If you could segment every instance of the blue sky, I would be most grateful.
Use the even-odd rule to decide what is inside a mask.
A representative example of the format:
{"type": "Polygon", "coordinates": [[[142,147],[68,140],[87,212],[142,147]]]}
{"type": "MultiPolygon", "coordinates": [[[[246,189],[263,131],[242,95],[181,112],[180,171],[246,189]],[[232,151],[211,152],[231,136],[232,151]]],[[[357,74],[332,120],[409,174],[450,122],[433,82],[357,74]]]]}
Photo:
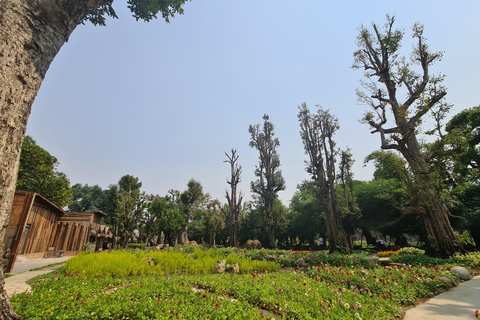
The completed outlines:
{"type": "Polygon", "coordinates": [[[304,155],[297,118],[298,106],[305,101],[311,108],[318,104],[328,109],[339,118],[341,128],[336,137],[338,148],[351,147],[356,162],[354,167],[355,179],[372,180],[372,166],[363,167],[364,156],[379,148],[379,136],[369,134],[369,127],[358,122],[367,107],[358,104],[355,93],[363,72],[351,69],[359,25],[384,24],[386,14],[396,14],[396,26],[406,31],[404,50],[407,55],[411,48],[410,27],[416,22],[423,23],[431,50],[444,52],[444,59],[433,67],[433,72],[446,74],[447,101],[455,105],[451,115],[480,103],[478,85],[480,42],[480,1],[314,1],[194,0],[185,4],[185,15],[174,17],[169,25],[160,19],[148,23],[136,22],[127,9],[125,1],[115,0],[114,6],[120,19],[109,19],[106,27],[95,27],[89,24],[78,26],[52,63],[33,106],[26,132],[60,161],[59,170],[66,173],[72,184],[78,183],[108,187],[127,173],[138,177],[147,193],[165,195],[169,189],[185,190],[188,179],[193,178],[201,182],[206,191],[223,203],[229,169],[224,153],[236,147],[243,170],[240,188],[250,199],[250,181],[255,179],[253,172],[258,160],[258,153],[249,146],[248,125],[262,122],[262,114],[268,114],[275,127],[280,142],[279,155],[287,188],[278,195],[286,205],[301,181],[309,177],[304,170],[304,155]]]}

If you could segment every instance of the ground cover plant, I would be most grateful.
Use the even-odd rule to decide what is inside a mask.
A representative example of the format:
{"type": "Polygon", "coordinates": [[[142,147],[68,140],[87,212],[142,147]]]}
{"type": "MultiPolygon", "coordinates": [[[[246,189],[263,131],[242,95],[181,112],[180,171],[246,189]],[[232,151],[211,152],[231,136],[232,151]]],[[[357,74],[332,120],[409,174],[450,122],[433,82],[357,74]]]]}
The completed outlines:
{"type": "MultiPolygon", "coordinates": [[[[245,257],[252,253],[238,250],[198,250],[192,253],[177,251],[160,252],[126,251],[115,251],[96,254],[83,254],[69,260],[65,267],[33,281],[31,291],[12,296],[11,302],[17,313],[26,319],[251,319],[393,319],[401,314],[401,307],[414,303],[417,299],[425,297],[431,292],[442,290],[446,286],[437,278],[444,276],[456,281],[456,275],[450,272],[448,266],[415,266],[375,267],[350,262],[356,260],[348,256],[301,252],[297,253],[276,251],[277,256],[289,256],[294,259],[301,255],[306,259],[312,256],[307,267],[300,269],[289,268],[268,260],[273,258],[274,252],[265,252],[265,260],[254,260],[245,257]],[[246,264],[256,262],[269,263],[277,268],[251,270],[238,273],[212,274],[209,261],[224,257],[228,263],[245,260],[246,264]],[[117,272],[92,273],[93,268],[83,269],[99,260],[101,265],[109,265],[104,270],[114,268],[121,258],[128,260],[118,267],[131,271],[121,274],[117,272]],[[163,273],[138,273],[138,270],[155,269],[160,265],[164,267],[163,273]],[[149,265],[149,260],[156,259],[155,265],[149,265]],[[339,263],[334,265],[325,261],[339,263]],[[316,262],[328,258],[322,263],[316,262]]],[[[467,264],[474,264],[480,260],[479,253],[456,259],[467,264]]]]}

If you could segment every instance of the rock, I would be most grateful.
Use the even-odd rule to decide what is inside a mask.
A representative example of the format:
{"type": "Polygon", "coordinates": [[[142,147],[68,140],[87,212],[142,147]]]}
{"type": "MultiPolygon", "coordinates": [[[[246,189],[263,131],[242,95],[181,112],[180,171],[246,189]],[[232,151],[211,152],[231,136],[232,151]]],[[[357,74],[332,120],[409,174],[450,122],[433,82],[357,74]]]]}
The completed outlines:
{"type": "Polygon", "coordinates": [[[366,258],[362,258],[362,260],[364,260],[368,262],[368,265],[372,266],[372,267],[377,265],[377,261],[378,262],[376,258],[372,257],[368,257],[366,258]]]}
{"type": "Polygon", "coordinates": [[[430,298],[432,298],[436,296],[435,293],[431,292],[428,293],[430,294],[428,294],[430,298]]]}
{"type": "Polygon", "coordinates": [[[446,277],[437,277],[435,278],[443,282],[447,285],[448,288],[453,288],[451,287],[455,286],[454,282],[450,279],[446,277]]]}
{"type": "Polygon", "coordinates": [[[249,240],[247,241],[245,247],[246,245],[247,249],[251,249],[253,246],[253,240],[249,240]]]}
{"type": "Polygon", "coordinates": [[[465,280],[470,280],[470,275],[469,271],[465,268],[463,267],[457,266],[452,269],[452,272],[456,273],[459,277],[460,279],[465,280]]]}
{"type": "Polygon", "coordinates": [[[303,258],[300,258],[296,260],[296,264],[300,267],[304,267],[306,266],[305,262],[303,258]]]}
{"type": "Polygon", "coordinates": [[[164,246],[165,245],[161,244],[157,246],[156,249],[157,250],[161,250],[164,246]]]}
{"type": "Polygon", "coordinates": [[[253,246],[257,249],[261,249],[262,247],[261,242],[258,240],[253,240],[253,246]]]}
{"type": "Polygon", "coordinates": [[[215,273],[224,273],[225,271],[226,264],[226,260],[225,259],[223,260],[219,260],[215,266],[215,273]]]}
{"type": "Polygon", "coordinates": [[[189,242],[189,245],[195,247],[199,246],[198,245],[198,243],[194,240],[193,240],[189,242]]]}
{"type": "Polygon", "coordinates": [[[269,255],[267,258],[268,261],[276,261],[277,257],[278,256],[271,254],[273,255],[269,255]]]}
{"type": "Polygon", "coordinates": [[[238,263],[236,263],[234,264],[229,266],[226,270],[226,272],[233,273],[239,273],[239,267],[238,263]]]}
{"type": "Polygon", "coordinates": [[[154,258],[150,257],[146,257],[142,258],[142,260],[146,260],[150,266],[154,266],[155,265],[154,260],[154,258]]]}

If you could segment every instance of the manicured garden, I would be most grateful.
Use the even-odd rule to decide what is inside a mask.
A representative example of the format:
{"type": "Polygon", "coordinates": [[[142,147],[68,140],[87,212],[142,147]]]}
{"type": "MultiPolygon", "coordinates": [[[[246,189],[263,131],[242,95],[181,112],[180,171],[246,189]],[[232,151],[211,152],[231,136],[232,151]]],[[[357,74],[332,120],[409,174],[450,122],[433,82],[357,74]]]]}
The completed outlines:
{"type": "MultiPolygon", "coordinates": [[[[402,308],[414,304],[419,300],[446,289],[446,284],[438,278],[445,277],[458,282],[457,275],[449,270],[454,265],[461,265],[474,270],[480,267],[480,253],[442,260],[436,265],[372,266],[364,253],[349,255],[276,250],[206,249],[185,247],[166,251],[123,250],[99,253],[83,253],[67,261],[66,266],[57,271],[32,280],[32,291],[18,294],[11,298],[12,305],[20,317],[27,319],[261,319],[392,319],[401,316],[402,308]],[[216,261],[224,259],[227,265],[239,263],[240,273],[214,274],[216,261]]],[[[392,254],[400,264],[403,256],[411,262],[416,258],[420,261],[431,260],[420,251],[406,251],[392,254]]]]}

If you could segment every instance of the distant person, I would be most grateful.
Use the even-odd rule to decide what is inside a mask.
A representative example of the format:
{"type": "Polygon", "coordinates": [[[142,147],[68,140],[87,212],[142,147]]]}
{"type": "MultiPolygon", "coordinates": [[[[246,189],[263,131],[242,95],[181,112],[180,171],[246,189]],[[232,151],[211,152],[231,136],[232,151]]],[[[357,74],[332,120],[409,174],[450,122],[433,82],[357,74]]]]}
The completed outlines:
{"type": "Polygon", "coordinates": [[[324,248],[324,240],[321,236],[319,239],[319,245],[321,250],[325,249],[324,248]]]}

